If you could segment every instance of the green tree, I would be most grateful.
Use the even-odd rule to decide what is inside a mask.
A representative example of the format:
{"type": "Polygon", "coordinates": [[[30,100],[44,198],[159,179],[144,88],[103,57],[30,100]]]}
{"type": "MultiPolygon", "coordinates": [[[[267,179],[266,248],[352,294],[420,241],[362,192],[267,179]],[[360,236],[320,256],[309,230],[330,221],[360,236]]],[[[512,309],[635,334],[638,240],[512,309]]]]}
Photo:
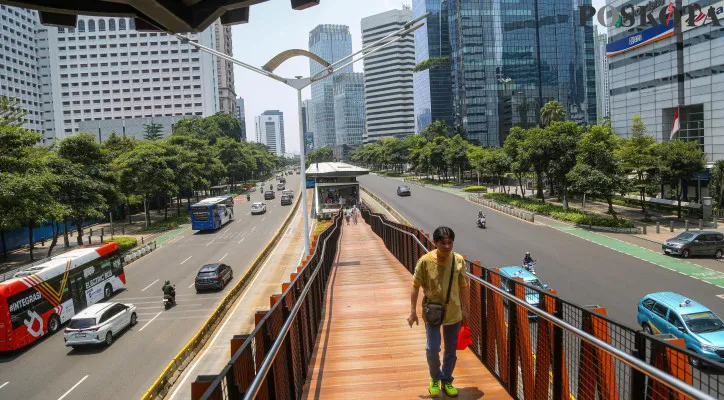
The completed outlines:
{"type": "Polygon", "coordinates": [[[382,148],[384,161],[387,165],[391,165],[395,171],[403,172],[403,168],[409,157],[409,148],[407,147],[407,143],[396,138],[388,138],[383,141],[382,148]]]}
{"type": "Polygon", "coordinates": [[[650,136],[640,116],[636,115],[633,119],[632,129],[629,138],[624,140],[620,147],[616,150],[616,157],[619,161],[623,173],[628,179],[627,185],[639,192],[642,211],[645,217],[648,217],[646,194],[655,189],[659,173],[658,146],[654,137],[650,136]]]}
{"type": "Polygon", "coordinates": [[[724,206],[724,160],[717,160],[712,171],[711,181],[711,186],[713,190],[713,194],[720,208],[724,206]]]}
{"type": "Polygon", "coordinates": [[[667,183],[676,188],[677,206],[677,212],[678,218],[681,218],[681,203],[683,180],[693,178],[695,174],[704,171],[706,163],[706,156],[695,141],[671,140],[661,144],[659,148],[662,182],[667,183]]]}
{"type": "Polygon", "coordinates": [[[507,191],[502,183],[502,180],[506,173],[510,171],[511,165],[511,160],[503,148],[498,147],[484,148],[477,146],[470,146],[467,153],[471,164],[475,170],[484,175],[492,176],[496,180],[501,191],[507,191]]]}
{"type": "Polygon", "coordinates": [[[620,137],[612,133],[610,126],[602,125],[589,126],[586,133],[582,136],[577,145],[578,153],[575,167],[566,175],[571,184],[571,189],[575,192],[605,198],[609,206],[609,212],[615,219],[616,217],[612,202],[614,193],[621,192],[624,188],[625,180],[615,154],[622,141],[620,137]]]}
{"type": "Polygon", "coordinates": [[[405,140],[406,145],[409,150],[408,161],[410,165],[412,170],[418,173],[423,171],[421,160],[421,151],[425,146],[427,142],[424,137],[418,134],[408,136],[405,140]]]}
{"type": "Polygon", "coordinates": [[[546,146],[543,150],[547,155],[549,159],[549,167],[548,172],[558,186],[558,191],[562,196],[562,204],[565,212],[568,208],[568,198],[569,182],[566,176],[576,164],[577,148],[577,144],[582,135],[583,129],[578,125],[570,121],[563,122],[555,121],[544,129],[545,133],[548,138],[544,142],[546,146]]]}
{"type": "Polygon", "coordinates": [[[449,138],[450,136],[450,128],[444,121],[438,120],[432,123],[421,130],[419,134],[429,142],[431,142],[438,137],[449,138]]]}
{"type": "Polygon", "coordinates": [[[163,125],[155,123],[153,120],[148,124],[144,124],[144,139],[151,141],[155,141],[161,139],[163,136],[163,125]]]}
{"type": "Polygon", "coordinates": [[[14,126],[19,127],[24,125],[27,112],[21,107],[19,99],[2,95],[0,95],[0,126],[14,126]]]}
{"type": "Polygon", "coordinates": [[[516,176],[523,198],[525,198],[525,191],[522,182],[523,177],[530,172],[531,166],[529,160],[524,157],[520,151],[521,143],[526,139],[526,130],[520,127],[513,127],[506,138],[503,148],[505,151],[511,163],[510,169],[516,176]]]}
{"type": "Polygon", "coordinates": [[[311,163],[329,162],[333,162],[334,158],[333,151],[328,148],[322,148],[309,153],[308,158],[311,163]]]}
{"type": "Polygon", "coordinates": [[[549,125],[557,121],[564,121],[566,116],[565,110],[561,103],[557,101],[550,101],[543,106],[540,111],[541,125],[544,127],[549,125]]]}
{"type": "Polygon", "coordinates": [[[103,149],[107,151],[111,160],[116,159],[119,155],[132,150],[135,146],[137,142],[131,138],[124,136],[118,136],[114,130],[110,135],[108,139],[103,142],[102,145],[103,149]]]}
{"type": "Polygon", "coordinates": [[[462,171],[467,169],[468,163],[467,151],[469,144],[459,135],[457,135],[447,141],[447,146],[445,150],[445,159],[447,164],[457,170],[458,174],[458,182],[462,181],[462,171]]]}
{"type": "Polygon", "coordinates": [[[552,146],[549,142],[550,137],[544,129],[538,128],[531,128],[526,131],[525,138],[520,143],[518,153],[518,161],[525,165],[529,165],[534,172],[536,177],[537,189],[537,197],[543,201],[545,201],[543,190],[543,175],[549,170],[551,153],[547,150],[552,146]]]}

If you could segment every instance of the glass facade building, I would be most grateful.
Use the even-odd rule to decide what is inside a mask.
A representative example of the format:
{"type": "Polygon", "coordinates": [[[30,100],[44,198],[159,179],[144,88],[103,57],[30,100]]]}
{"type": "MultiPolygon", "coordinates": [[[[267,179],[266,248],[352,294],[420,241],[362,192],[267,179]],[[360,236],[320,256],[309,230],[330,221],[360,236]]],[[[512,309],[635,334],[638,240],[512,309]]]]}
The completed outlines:
{"type": "MultiPolygon", "coordinates": [[[[416,133],[434,121],[442,120],[452,127],[453,123],[452,90],[451,76],[449,64],[441,63],[433,68],[414,73],[413,78],[415,129],[416,133]]],[[[414,19],[428,12],[432,14],[427,18],[425,25],[415,31],[415,62],[419,63],[431,58],[450,57],[450,43],[448,33],[448,17],[447,8],[448,0],[413,0],[412,5],[414,19]]]]}
{"type": "MultiPolygon", "coordinates": [[[[312,106],[314,117],[314,123],[310,124],[314,129],[314,143],[316,148],[321,148],[327,146],[332,146],[336,145],[334,98],[334,83],[331,77],[311,84],[312,98],[312,106]]],[[[309,50],[331,64],[347,56],[352,54],[352,41],[349,27],[345,25],[319,25],[310,32],[309,39],[309,50]]],[[[310,72],[312,76],[325,69],[322,65],[310,59],[310,72]]],[[[354,72],[351,65],[337,73],[349,73],[354,72]]]]}
{"type": "Polygon", "coordinates": [[[336,144],[337,146],[346,145],[356,146],[362,144],[365,130],[365,98],[364,77],[364,73],[342,73],[333,77],[334,87],[334,101],[336,144]]]}
{"type": "MultiPolygon", "coordinates": [[[[447,0],[442,2],[443,12],[447,6],[450,45],[454,126],[465,127],[470,141],[486,146],[501,146],[513,126],[532,126],[536,124],[540,108],[548,101],[556,100],[561,102],[567,111],[567,118],[581,124],[596,122],[595,66],[592,22],[589,18],[587,27],[579,27],[579,9],[571,0],[521,0],[514,2],[502,0],[447,0]]],[[[581,5],[590,4],[590,0],[582,0],[581,5]]]]}

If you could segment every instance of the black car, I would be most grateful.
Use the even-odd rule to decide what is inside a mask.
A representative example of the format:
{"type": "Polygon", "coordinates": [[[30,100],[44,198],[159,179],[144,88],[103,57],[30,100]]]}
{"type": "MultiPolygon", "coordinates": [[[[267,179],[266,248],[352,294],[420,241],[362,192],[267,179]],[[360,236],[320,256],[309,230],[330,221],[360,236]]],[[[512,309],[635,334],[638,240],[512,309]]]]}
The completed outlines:
{"type": "Polygon", "coordinates": [[[281,200],[281,205],[283,206],[292,204],[292,199],[290,196],[286,195],[282,195],[281,200]]]}
{"type": "Polygon", "coordinates": [[[724,234],[713,231],[706,231],[694,232],[690,231],[681,233],[677,236],[668,240],[661,246],[665,254],[674,255],[679,255],[685,258],[692,256],[713,256],[718,259],[724,258],[724,234]]]}
{"type": "Polygon", "coordinates": [[[270,190],[264,193],[264,199],[266,200],[270,200],[275,198],[275,192],[270,190]]]}
{"type": "Polygon", "coordinates": [[[233,279],[233,272],[230,266],[222,263],[217,263],[215,264],[208,264],[201,267],[195,279],[195,288],[197,292],[207,289],[215,289],[222,290],[226,285],[229,282],[233,279]]]}
{"type": "Polygon", "coordinates": [[[397,189],[397,195],[400,196],[411,196],[411,192],[409,187],[407,186],[398,186],[397,189]]]}

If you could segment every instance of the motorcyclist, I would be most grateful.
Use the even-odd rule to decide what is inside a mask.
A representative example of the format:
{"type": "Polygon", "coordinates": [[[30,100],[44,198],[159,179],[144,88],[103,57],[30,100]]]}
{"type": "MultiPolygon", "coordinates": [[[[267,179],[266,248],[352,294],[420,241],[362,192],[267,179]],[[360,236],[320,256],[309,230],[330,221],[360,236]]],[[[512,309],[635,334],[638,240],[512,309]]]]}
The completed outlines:
{"type": "Polygon", "coordinates": [[[481,210],[480,209],[477,217],[477,221],[479,225],[483,225],[482,224],[485,220],[485,215],[483,215],[483,211],[481,210]]]}
{"type": "Polygon", "coordinates": [[[530,252],[526,252],[523,262],[523,266],[527,269],[529,268],[530,264],[532,264],[534,261],[531,256],[530,252]]]}
{"type": "Polygon", "coordinates": [[[171,285],[169,280],[166,280],[162,289],[164,294],[170,297],[173,304],[175,304],[175,288],[171,285]]]}

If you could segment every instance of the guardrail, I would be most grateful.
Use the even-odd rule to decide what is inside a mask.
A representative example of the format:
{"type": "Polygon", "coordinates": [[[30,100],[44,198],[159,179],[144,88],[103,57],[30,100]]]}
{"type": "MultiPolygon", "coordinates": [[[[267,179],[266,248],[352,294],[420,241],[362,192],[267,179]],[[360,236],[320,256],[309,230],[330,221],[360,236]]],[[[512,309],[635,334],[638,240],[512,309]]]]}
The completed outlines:
{"type": "Polygon", "coordinates": [[[133,251],[130,251],[124,255],[124,263],[130,263],[140,258],[153,251],[158,247],[156,241],[154,241],[146,245],[145,245],[138,249],[133,251]]]}
{"type": "MultiPolygon", "coordinates": [[[[605,309],[595,306],[579,306],[557,297],[555,291],[545,290],[503,277],[494,269],[466,259],[470,284],[470,322],[472,344],[469,348],[515,399],[575,399],[582,400],[605,399],[711,399],[724,397],[724,381],[719,374],[692,367],[692,364],[708,363],[712,368],[724,370],[724,366],[683,348],[683,340],[654,336],[632,329],[606,317],[605,309]],[[537,305],[528,304],[531,295],[539,300],[537,305]],[[508,290],[501,291],[502,283],[508,290]]],[[[362,216],[394,256],[412,273],[420,256],[435,248],[428,235],[418,229],[389,221],[383,215],[371,213],[363,207],[362,216]]]]}
{"type": "Polygon", "coordinates": [[[332,224],[320,234],[311,256],[281,296],[233,354],[230,361],[220,372],[202,395],[200,399],[251,399],[256,397],[274,399],[291,399],[300,397],[307,375],[307,371],[321,323],[326,288],[337,251],[342,221],[341,214],[337,214],[332,224]]]}
{"type": "Polygon", "coordinates": [[[520,210],[506,205],[503,205],[485,198],[479,194],[469,194],[469,200],[473,202],[507,214],[530,222],[534,222],[534,213],[529,212],[520,210]]]}
{"type": "Polygon", "coordinates": [[[244,275],[224,297],[213,312],[204,323],[199,330],[185,346],[181,349],[147,391],[141,399],[145,400],[162,398],[173,385],[185,369],[204,346],[240,294],[247,286],[263,261],[268,255],[292,219],[300,203],[299,197],[289,214],[281,226],[244,275]]]}

